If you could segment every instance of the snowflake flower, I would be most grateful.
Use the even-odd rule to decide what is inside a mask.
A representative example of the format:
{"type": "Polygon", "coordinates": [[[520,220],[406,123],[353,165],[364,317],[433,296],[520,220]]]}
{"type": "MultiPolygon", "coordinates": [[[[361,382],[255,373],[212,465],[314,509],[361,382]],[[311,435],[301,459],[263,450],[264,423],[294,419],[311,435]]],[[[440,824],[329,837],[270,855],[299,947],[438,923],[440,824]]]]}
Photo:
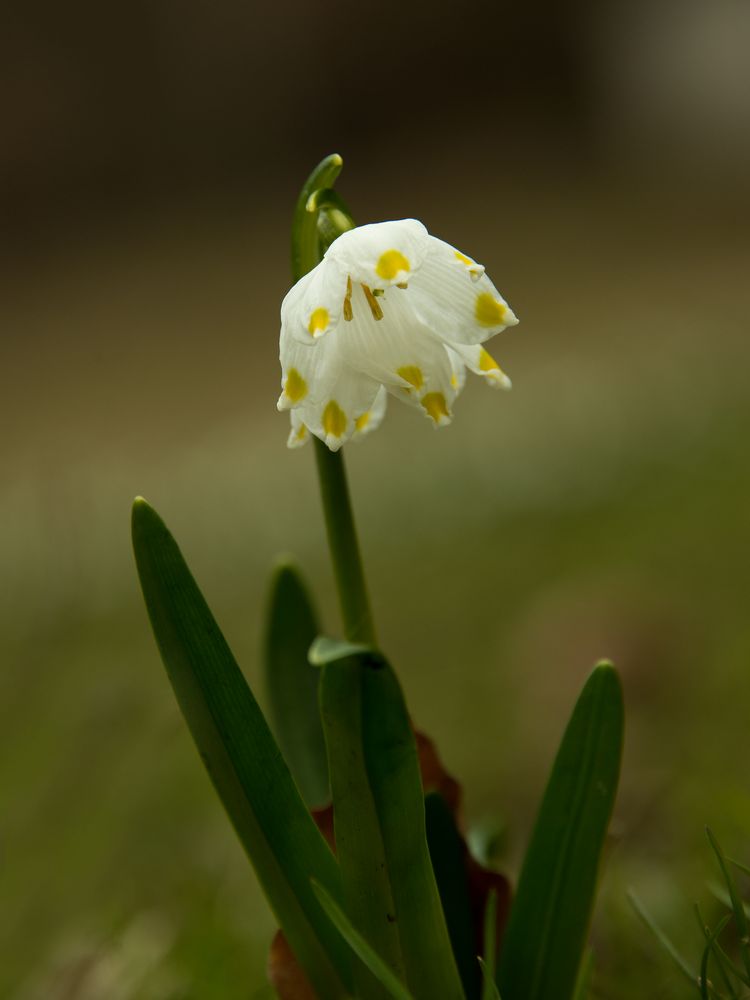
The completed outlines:
{"type": "Polygon", "coordinates": [[[291,409],[290,448],[303,444],[311,432],[332,450],[375,429],[383,421],[388,393],[423,411],[437,427],[451,422],[452,404],[464,385],[466,368],[496,387],[510,388],[510,381],[481,344],[518,320],[484,272],[484,267],[450,245],[432,236],[418,220],[409,219],[362,226],[344,233],[332,243],[320,264],[294,285],[282,302],[280,350],[283,389],[277,405],[279,410],[291,409]]]}

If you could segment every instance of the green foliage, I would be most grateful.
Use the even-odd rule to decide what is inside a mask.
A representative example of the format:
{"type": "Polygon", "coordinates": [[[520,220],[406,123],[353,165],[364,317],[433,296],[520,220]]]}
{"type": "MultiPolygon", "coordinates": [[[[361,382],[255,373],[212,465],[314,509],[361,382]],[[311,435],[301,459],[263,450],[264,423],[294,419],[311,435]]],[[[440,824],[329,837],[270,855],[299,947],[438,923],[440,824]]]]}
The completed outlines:
{"type": "Polygon", "coordinates": [[[466,849],[456,825],[453,815],[442,795],[437,792],[430,792],[425,799],[427,841],[453,950],[467,997],[472,998],[478,996],[480,987],[480,970],[477,962],[475,936],[466,873],[465,855],[466,849]]]}
{"type": "Polygon", "coordinates": [[[295,953],[321,997],[346,997],[351,973],[348,950],[326,916],[309,882],[312,876],[336,898],[341,898],[340,874],[335,859],[308,812],[258,706],[174,540],[161,519],[143,499],[136,500],[133,509],[133,543],[142,589],[157,643],[181,709],[209,775],[252,862],[269,901],[295,953]]]}
{"type": "MultiPolygon", "coordinates": [[[[375,804],[369,784],[362,743],[362,665],[356,655],[323,665],[320,675],[320,706],[329,758],[334,808],[334,822],[337,856],[342,877],[344,902],[348,918],[390,968],[403,979],[404,969],[387,858],[375,804]]],[[[383,997],[382,985],[368,972],[368,966],[355,965],[354,976],[358,995],[365,999],[383,997]]]]}
{"type": "Polygon", "coordinates": [[[384,995],[399,1000],[415,1000],[403,984],[367,941],[355,928],[347,916],[318,882],[313,882],[313,888],[326,912],[356,956],[370,972],[374,980],[383,987],[384,995]]]}
{"type": "Polygon", "coordinates": [[[284,756],[305,802],[311,807],[325,805],[329,795],[328,769],[325,745],[318,706],[318,673],[308,662],[308,650],[320,630],[311,598],[301,578],[292,565],[281,565],[274,574],[271,583],[264,641],[264,664],[272,727],[284,756]]]}
{"type": "Polygon", "coordinates": [[[603,662],[595,669],[583,689],[560,745],[527,851],[502,948],[497,982],[504,1000],[568,1000],[573,994],[583,953],[594,900],[600,858],[615,797],[620,767],[623,731],[623,708],[620,682],[612,665],[603,662]]]}
{"type": "Polygon", "coordinates": [[[495,1000],[499,995],[496,985],[497,919],[497,892],[493,889],[488,896],[485,911],[483,934],[483,949],[484,957],[481,961],[482,981],[482,1000],[495,1000]]]}
{"type": "Polygon", "coordinates": [[[396,677],[385,658],[375,650],[327,640],[313,647],[310,658],[328,669],[354,663],[359,673],[362,753],[365,773],[377,820],[390,880],[394,911],[408,985],[416,1000],[449,1000],[463,998],[464,994],[453,953],[427,845],[424,802],[417,751],[406,706],[396,677]]]}
{"type": "Polygon", "coordinates": [[[748,929],[747,904],[743,901],[732,870],[736,868],[745,874],[750,874],[750,870],[744,864],[728,859],[711,829],[705,831],[726,885],[726,893],[715,893],[729,910],[711,927],[704,918],[698,903],[693,907],[704,943],[698,972],[693,972],[689,964],[631,890],[629,896],[631,903],[638,914],[654,935],[657,941],[704,1000],[740,1000],[748,995],[742,988],[750,988],[750,968],[748,964],[748,929]],[[726,945],[722,944],[722,937],[729,930],[733,931],[726,945]],[[733,956],[732,951],[739,955],[739,964],[733,956]]]}

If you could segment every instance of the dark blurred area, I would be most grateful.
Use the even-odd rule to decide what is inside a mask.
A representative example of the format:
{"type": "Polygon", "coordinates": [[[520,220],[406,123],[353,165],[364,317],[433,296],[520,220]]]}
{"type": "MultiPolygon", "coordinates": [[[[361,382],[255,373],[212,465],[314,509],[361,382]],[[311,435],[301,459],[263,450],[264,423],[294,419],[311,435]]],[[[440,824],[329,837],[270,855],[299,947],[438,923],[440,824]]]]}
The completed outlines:
{"type": "Polygon", "coordinates": [[[323,154],[340,152],[346,164],[338,188],[361,222],[413,216],[482,262],[522,321],[492,346],[515,384],[502,399],[469,380],[450,429],[437,433],[394,403],[381,430],[347,455],[380,634],[404,682],[414,716],[465,784],[468,824],[504,830],[502,866],[515,873],[557,740],[578,688],[597,656],[612,656],[624,676],[629,725],[622,791],[594,937],[597,998],[688,996],[626,905],[625,888],[633,883],[697,963],[700,953],[689,908],[711,872],[701,830],[710,821],[731,853],[750,862],[750,785],[741,751],[750,693],[747,611],[750,256],[750,6],[743,0],[618,0],[491,4],[197,3],[6,4],[0,41],[0,584],[0,775],[5,906],[0,914],[0,994],[19,1000],[163,1000],[262,997],[264,955],[274,924],[190,745],[149,634],[129,552],[127,508],[134,493],[146,494],[170,524],[261,699],[259,652],[267,574],[278,552],[295,552],[315,590],[330,632],[337,616],[310,454],[286,452],[286,420],[276,412],[278,308],[288,284],[289,220],[299,186],[323,154]]]}

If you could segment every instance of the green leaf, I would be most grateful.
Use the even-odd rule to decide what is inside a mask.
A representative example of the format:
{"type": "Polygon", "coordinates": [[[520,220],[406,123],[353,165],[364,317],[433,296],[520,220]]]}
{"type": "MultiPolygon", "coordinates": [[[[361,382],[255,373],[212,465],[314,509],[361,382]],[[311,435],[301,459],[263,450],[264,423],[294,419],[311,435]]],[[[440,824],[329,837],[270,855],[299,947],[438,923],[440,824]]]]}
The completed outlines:
{"type": "Polygon", "coordinates": [[[588,1000],[590,994],[594,963],[594,952],[588,948],[581,963],[574,993],[574,1000],[588,1000]]]}
{"type": "Polygon", "coordinates": [[[351,964],[348,948],[325,914],[312,889],[309,878],[315,877],[334,898],[341,898],[340,874],[334,857],[307,810],[259,708],[175,542],[157,513],[140,497],[133,506],[133,543],[142,589],[157,643],[179,704],[204,763],[294,953],[320,997],[342,998],[349,995],[351,964]]]}
{"type": "Polygon", "coordinates": [[[495,984],[496,974],[497,928],[497,891],[493,889],[488,895],[485,910],[483,930],[483,948],[484,958],[479,960],[483,976],[482,991],[482,1000],[494,1000],[498,992],[495,984]]]}
{"type": "Polygon", "coordinates": [[[308,806],[315,807],[323,805],[329,798],[328,768],[325,744],[318,706],[318,673],[308,662],[308,651],[319,630],[314,608],[305,586],[296,569],[290,565],[280,565],[272,577],[264,645],[264,663],[272,726],[284,757],[308,806]]]}
{"type": "Polygon", "coordinates": [[[346,915],[319,883],[313,881],[313,888],[324,910],[354,953],[370,971],[375,979],[385,988],[386,995],[397,1000],[413,1000],[412,995],[366,940],[355,928],[346,915]]]}
{"type": "Polygon", "coordinates": [[[556,757],[525,858],[500,957],[498,985],[505,1000],[568,1000],[572,996],[586,940],[593,906],[601,854],[614,802],[619,775],[623,732],[623,708],[621,686],[613,666],[602,662],[595,669],[581,692],[556,757]]]}
{"type": "Polygon", "coordinates": [[[740,954],[747,974],[750,978],[750,930],[745,909],[729,864],[724,853],[712,831],[707,826],[706,833],[712,848],[716,856],[729,893],[738,933],[740,954]]]}
{"type": "MultiPolygon", "coordinates": [[[[360,710],[364,766],[380,831],[395,910],[395,916],[408,985],[416,1000],[463,1000],[464,994],[453,953],[427,845],[424,801],[417,750],[404,699],[395,675],[383,656],[374,650],[358,649],[353,654],[351,644],[343,643],[339,647],[342,661],[355,662],[360,672],[361,695],[360,710]]],[[[311,661],[337,666],[336,645],[329,640],[315,643],[311,652],[311,661]]],[[[332,771],[335,800],[335,779],[332,771]]]]}
{"type": "Polygon", "coordinates": [[[482,1000],[502,1000],[495,981],[493,972],[483,958],[479,957],[478,960],[482,975],[482,1000]]]}
{"type": "MultiPolygon", "coordinates": [[[[344,907],[353,925],[397,976],[404,977],[404,967],[386,856],[378,818],[365,764],[362,740],[362,663],[355,656],[323,665],[320,680],[320,707],[328,752],[334,815],[334,825],[337,857],[342,878],[344,907]]],[[[362,1000],[379,1000],[384,996],[382,984],[368,971],[368,965],[354,964],[355,993],[362,1000]]],[[[318,654],[325,644],[320,642],[314,648],[318,654]]],[[[341,644],[343,649],[350,649],[349,644],[341,644]]]]}
{"type": "Polygon", "coordinates": [[[451,811],[442,795],[437,792],[429,792],[425,798],[426,827],[429,850],[452,946],[466,995],[471,998],[478,997],[480,992],[480,972],[477,961],[477,951],[466,868],[466,847],[460,834],[451,811]]]}

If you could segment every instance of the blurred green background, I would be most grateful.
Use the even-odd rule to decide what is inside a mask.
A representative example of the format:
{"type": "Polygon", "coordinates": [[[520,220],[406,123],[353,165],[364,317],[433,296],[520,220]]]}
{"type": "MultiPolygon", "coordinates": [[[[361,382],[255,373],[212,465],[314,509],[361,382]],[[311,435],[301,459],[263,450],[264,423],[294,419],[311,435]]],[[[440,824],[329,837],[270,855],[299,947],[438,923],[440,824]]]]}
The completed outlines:
{"type": "Polygon", "coordinates": [[[750,362],[750,7],[740,0],[446,5],[413,2],[382,9],[339,3],[152,2],[58,5],[43,1],[8,12],[0,43],[0,106],[3,118],[0,261],[0,790],[0,995],[19,1000],[229,1000],[264,996],[264,961],[274,924],[186,733],[150,635],[129,549],[129,504],[139,492],[167,519],[256,691],[267,576],[278,553],[293,552],[312,585],[329,631],[339,629],[311,452],[286,451],[287,419],[276,412],[278,307],[288,284],[288,229],[297,189],[320,156],[338,150],[346,161],[339,187],[360,222],[412,216],[483,263],[522,321],[491,346],[515,382],[512,394],[495,394],[470,379],[451,427],[435,434],[421,416],[394,403],[381,430],[346,453],[380,636],[402,679],[416,722],[436,739],[447,765],[465,784],[467,821],[504,829],[502,865],[515,874],[551,758],[578,689],[596,657],[610,656],[622,671],[629,719],[623,780],[593,937],[597,956],[596,997],[676,999],[690,994],[629,909],[624,892],[632,884],[697,964],[701,945],[690,907],[714,874],[702,827],[710,822],[728,852],[750,862],[750,775],[747,768],[750,637],[748,618],[750,362]]]}

